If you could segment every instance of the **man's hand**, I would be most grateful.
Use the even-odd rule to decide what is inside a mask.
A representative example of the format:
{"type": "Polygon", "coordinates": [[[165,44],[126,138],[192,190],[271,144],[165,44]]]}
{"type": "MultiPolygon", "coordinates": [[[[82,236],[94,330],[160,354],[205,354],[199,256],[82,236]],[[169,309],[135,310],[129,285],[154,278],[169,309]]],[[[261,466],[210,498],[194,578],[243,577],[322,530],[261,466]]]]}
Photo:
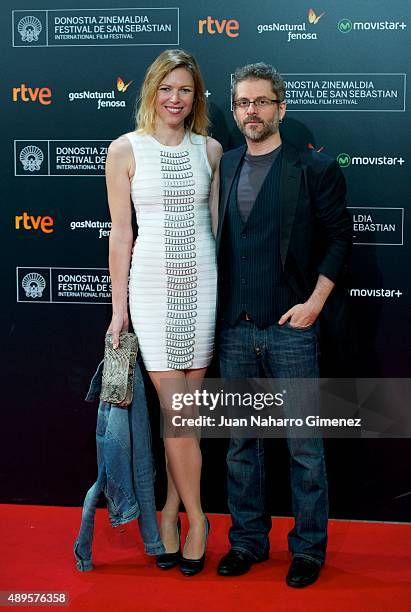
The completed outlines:
{"type": "Polygon", "coordinates": [[[294,306],[281,317],[278,322],[280,326],[288,321],[292,327],[301,328],[305,328],[313,325],[320,313],[326,301],[334,286],[335,283],[320,273],[317,281],[315,289],[308,300],[304,303],[298,304],[294,306]]]}
{"type": "Polygon", "coordinates": [[[301,328],[305,328],[311,326],[316,320],[321,311],[321,307],[316,306],[308,300],[307,302],[300,304],[294,306],[284,314],[283,314],[278,323],[282,325],[289,321],[289,323],[292,327],[301,328]]]}

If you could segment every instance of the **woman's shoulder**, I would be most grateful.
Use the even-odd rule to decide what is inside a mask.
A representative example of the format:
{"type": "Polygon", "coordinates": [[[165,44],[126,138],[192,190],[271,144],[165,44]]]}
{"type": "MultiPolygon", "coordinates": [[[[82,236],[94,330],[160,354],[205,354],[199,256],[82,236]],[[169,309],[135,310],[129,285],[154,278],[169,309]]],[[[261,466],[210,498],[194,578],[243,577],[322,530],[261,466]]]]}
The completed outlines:
{"type": "Polygon", "coordinates": [[[129,134],[123,134],[111,142],[108,148],[107,161],[111,166],[120,168],[124,166],[130,167],[133,165],[134,159],[132,143],[129,137],[129,134]]]}
{"type": "Polygon", "coordinates": [[[221,144],[215,139],[209,136],[206,137],[206,142],[207,150],[211,153],[221,156],[223,152],[223,148],[221,144]]]}
{"type": "Polygon", "coordinates": [[[222,152],[222,148],[219,142],[213,138],[207,135],[199,134],[195,132],[189,131],[189,140],[196,144],[206,144],[207,149],[219,151],[220,149],[222,152]]]}
{"type": "Polygon", "coordinates": [[[116,139],[112,141],[108,148],[108,152],[111,157],[118,157],[116,158],[129,157],[133,154],[133,149],[141,143],[145,139],[145,134],[136,131],[123,134],[116,139]]]}
{"type": "Polygon", "coordinates": [[[128,152],[130,149],[131,145],[130,141],[129,134],[123,134],[111,142],[109,146],[109,153],[116,155],[121,155],[128,152]]]}

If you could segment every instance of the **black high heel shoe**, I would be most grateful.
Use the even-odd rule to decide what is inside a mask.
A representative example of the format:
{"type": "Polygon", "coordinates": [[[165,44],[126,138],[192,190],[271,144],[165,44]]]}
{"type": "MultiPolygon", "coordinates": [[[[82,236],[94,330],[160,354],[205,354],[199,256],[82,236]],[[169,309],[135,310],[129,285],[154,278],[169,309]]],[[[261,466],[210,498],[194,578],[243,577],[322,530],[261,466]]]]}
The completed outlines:
{"type": "Polygon", "coordinates": [[[157,567],[163,570],[167,570],[172,568],[179,564],[181,559],[181,523],[179,517],[177,521],[178,545],[178,551],[171,553],[164,553],[156,556],[156,563],[157,567]]]}
{"type": "Polygon", "coordinates": [[[202,571],[204,567],[205,562],[207,542],[208,536],[210,529],[210,524],[206,515],[205,518],[205,538],[204,553],[200,559],[187,559],[182,554],[180,561],[180,569],[183,574],[187,576],[192,576],[202,571]]]}

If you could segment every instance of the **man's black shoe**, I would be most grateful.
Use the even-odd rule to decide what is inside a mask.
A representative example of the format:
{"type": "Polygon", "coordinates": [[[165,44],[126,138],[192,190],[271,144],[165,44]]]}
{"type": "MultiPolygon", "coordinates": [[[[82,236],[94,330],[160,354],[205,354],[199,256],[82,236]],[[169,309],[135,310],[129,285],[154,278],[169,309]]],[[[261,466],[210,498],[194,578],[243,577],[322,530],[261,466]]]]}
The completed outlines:
{"type": "Polygon", "coordinates": [[[247,573],[253,564],[258,562],[268,560],[268,555],[262,559],[256,560],[246,553],[232,549],[223,557],[221,559],[218,566],[217,573],[222,576],[238,576],[247,573]]]}
{"type": "Polygon", "coordinates": [[[286,577],[286,582],[288,586],[296,588],[302,588],[311,585],[318,579],[321,568],[319,564],[306,558],[300,557],[294,557],[286,577]]]}

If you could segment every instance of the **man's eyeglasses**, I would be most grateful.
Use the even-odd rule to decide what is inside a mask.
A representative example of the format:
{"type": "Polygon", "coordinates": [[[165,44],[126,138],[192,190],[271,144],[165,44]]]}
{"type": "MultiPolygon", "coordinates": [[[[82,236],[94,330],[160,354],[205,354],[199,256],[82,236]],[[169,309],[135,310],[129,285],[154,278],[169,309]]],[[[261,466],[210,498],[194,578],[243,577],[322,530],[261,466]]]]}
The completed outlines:
{"type": "Polygon", "coordinates": [[[284,101],[275,99],[270,99],[263,97],[261,97],[254,100],[250,100],[246,98],[241,98],[233,101],[233,106],[237,108],[237,109],[241,109],[245,110],[249,108],[250,104],[254,104],[258,108],[267,108],[275,104],[279,105],[284,101]]]}

